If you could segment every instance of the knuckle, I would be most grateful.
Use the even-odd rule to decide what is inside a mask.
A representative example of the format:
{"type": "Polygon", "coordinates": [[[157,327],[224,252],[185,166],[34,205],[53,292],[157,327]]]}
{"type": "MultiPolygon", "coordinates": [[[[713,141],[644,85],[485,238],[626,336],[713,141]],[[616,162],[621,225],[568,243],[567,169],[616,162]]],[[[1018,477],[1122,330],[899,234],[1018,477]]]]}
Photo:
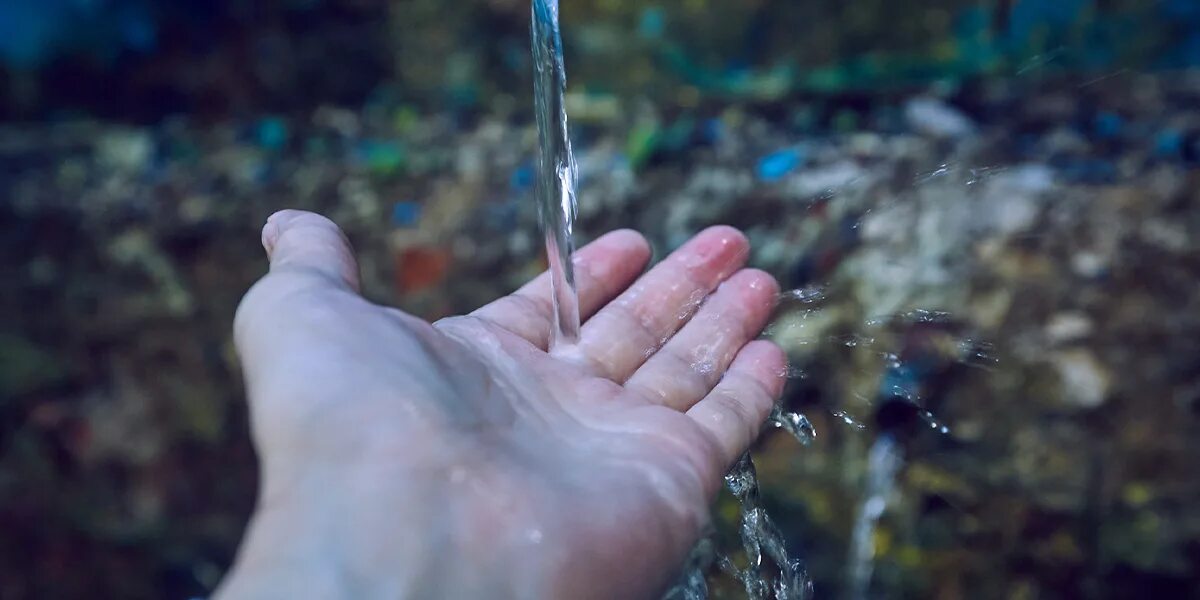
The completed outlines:
{"type": "Polygon", "coordinates": [[[735,395],[727,391],[719,391],[712,394],[709,399],[712,403],[713,409],[723,414],[735,422],[744,426],[748,424],[752,421],[751,416],[742,401],[735,395]]]}
{"type": "Polygon", "coordinates": [[[615,318],[622,325],[621,329],[640,337],[643,346],[658,349],[666,340],[660,340],[657,332],[663,329],[654,317],[654,311],[643,311],[634,306],[633,307],[620,303],[614,303],[609,306],[616,312],[615,318]]]}
{"type": "Polygon", "coordinates": [[[523,309],[533,313],[542,318],[549,319],[553,317],[553,306],[550,299],[544,297],[521,293],[514,293],[507,297],[512,301],[521,305],[523,309]]]}

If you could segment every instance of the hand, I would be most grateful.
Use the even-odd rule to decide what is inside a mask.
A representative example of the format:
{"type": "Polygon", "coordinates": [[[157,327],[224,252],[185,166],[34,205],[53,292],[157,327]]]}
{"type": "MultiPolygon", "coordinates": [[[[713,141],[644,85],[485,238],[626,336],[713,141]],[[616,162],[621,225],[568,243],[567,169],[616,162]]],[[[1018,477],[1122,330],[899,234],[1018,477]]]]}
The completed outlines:
{"type": "Polygon", "coordinates": [[[220,591],[222,597],[445,597],[650,598],[663,592],[708,521],[708,509],[727,469],[755,438],[784,383],[785,357],[777,345],[756,339],[774,307],[778,286],[766,272],[742,268],[749,250],[745,237],[731,227],[708,228],[639,278],[651,254],[645,238],[629,230],[609,233],[575,254],[583,328],[578,345],[547,350],[553,320],[547,274],[479,310],[432,324],[361,298],[353,252],[340,230],[326,218],[298,210],[274,214],[262,231],[271,271],[246,294],[235,319],[235,337],[246,375],[253,431],[263,470],[259,501],[235,565],[220,591]]]}

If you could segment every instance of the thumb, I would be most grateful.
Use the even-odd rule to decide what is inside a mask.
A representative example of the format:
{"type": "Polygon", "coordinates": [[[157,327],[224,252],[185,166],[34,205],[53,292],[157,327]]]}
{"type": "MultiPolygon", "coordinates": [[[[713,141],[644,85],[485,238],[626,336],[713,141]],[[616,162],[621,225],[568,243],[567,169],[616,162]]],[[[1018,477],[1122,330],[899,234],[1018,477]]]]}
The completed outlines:
{"type": "Polygon", "coordinates": [[[315,213],[297,210],[282,210],[269,217],[262,231],[262,243],[267,252],[272,272],[299,270],[315,271],[351,288],[357,292],[360,285],[358,266],[350,243],[339,227],[326,217],[315,213]]]}
{"type": "MultiPolygon", "coordinates": [[[[328,290],[356,296],[359,288],[358,267],[348,240],[339,228],[326,217],[310,212],[295,210],[282,210],[269,217],[262,231],[262,241],[270,262],[270,273],[258,281],[243,297],[234,316],[234,340],[247,372],[254,371],[258,362],[275,354],[275,350],[288,345],[285,334],[296,331],[297,311],[304,309],[313,311],[314,302],[296,303],[297,292],[328,290]]],[[[316,296],[324,301],[329,295],[316,296]]]]}

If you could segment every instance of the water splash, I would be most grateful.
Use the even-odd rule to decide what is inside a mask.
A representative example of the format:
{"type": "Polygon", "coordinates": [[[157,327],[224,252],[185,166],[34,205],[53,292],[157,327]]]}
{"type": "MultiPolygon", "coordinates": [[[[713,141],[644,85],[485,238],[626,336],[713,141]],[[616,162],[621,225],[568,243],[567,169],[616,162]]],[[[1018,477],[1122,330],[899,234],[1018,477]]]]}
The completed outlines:
{"type": "Polygon", "coordinates": [[[875,534],[879,520],[885,510],[888,498],[895,488],[897,474],[903,463],[899,445],[891,435],[882,434],[874,442],[869,452],[866,487],[852,534],[850,555],[848,560],[847,597],[853,600],[862,600],[867,598],[875,564],[875,534]]]}
{"type": "Polygon", "coordinates": [[[768,423],[775,427],[786,431],[794,437],[802,444],[807,446],[816,438],[817,434],[809,419],[804,414],[786,411],[776,404],[768,418],[768,423]]]}
{"type": "MultiPolygon", "coordinates": [[[[708,531],[690,553],[677,583],[665,593],[664,600],[708,600],[707,574],[714,565],[741,584],[749,600],[805,600],[811,598],[813,587],[802,560],[789,556],[783,535],[761,504],[756,469],[750,456],[747,452],[725,476],[726,487],[738,501],[740,515],[739,534],[747,564],[743,569],[716,545],[714,530],[708,531]],[[770,572],[765,556],[776,568],[770,572]]],[[[788,432],[804,445],[808,445],[816,438],[816,432],[808,418],[803,414],[786,411],[776,404],[768,419],[768,423],[788,432]]]]}
{"type": "Polygon", "coordinates": [[[1017,76],[1021,76],[1033,71],[1043,68],[1066,53],[1066,46],[1059,46],[1049,51],[1036,55],[1031,58],[1015,72],[1017,76]]]}
{"type": "Polygon", "coordinates": [[[950,428],[937,419],[935,415],[929,410],[922,409],[918,413],[919,417],[932,429],[942,434],[950,434],[950,428]]]}
{"type": "Polygon", "coordinates": [[[852,333],[849,334],[830,336],[829,341],[835,344],[839,344],[849,348],[853,348],[861,346],[866,347],[872,346],[876,341],[874,337],[866,336],[852,333]]]}
{"type": "Polygon", "coordinates": [[[714,532],[708,531],[691,551],[685,565],[680,579],[664,596],[663,600],[707,600],[708,596],[707,572],[720,557],[714,538],[714,532]]]}
{"type": "Polygon", "coordinates": [[[798,302],[804,304],[813,304],[826,300],[825,288],[821,286],[812,285],[784,291],[779,294],[778,301],[782,303],[789,301],[798,302]]]}
{"type": "Polygon", "coordinates": [[[920,185],[928,183],[936,179],[950,175],[954,171],[954,167],[948,163],[943,163],[933,170],[923,173],[917,175],[914,181],[915,185],[920,185]]]}
{"type": "Polygon", "coordinates": [[[1130,72],[1130,68],[1123,68],[1095,78],[1087,81],[1079,85],[1078,88],[1082,89],[1096,84],[1119,76],[1130,72]]]}
{"type": "Polygon", "coordinates": [[[788,380],[801,380],[808,379],[809,375],[808,371],[798,366],[790,364],[780,370],[779,375],[788,380]]]}
{"type": "Polygon", "coordinates": [[[738,501],[740,512],[739,534],[747,566],[739,567],[731,556],[721,551],[715,541],[715,531],[709,530],[691,552],[679,580],[664,596],[664,600],[707,600],[709,591],[706,574],[714,565],[741,584],[749,600],[808,600],[812,596],[813,586],[802,561],[789,555],[782,534],[761,504],[756,469],[748,452],[740,458],[725,478],[727,488],[738,501]],[[771,573],[770,564],[776,568],[771,573]]]}
{"type": "Polygon", "coordinates": [[[989,342],[968,338],[959,339],[957,346],[958,354],[958,362],[968,366],[990,371],[999,363],[999,359],[995,354],[994,346],[989,342]]]}
{"type": "Polygon", "coordinates": [[[968,187],[983,183],[1009,172],[1009,168],[997,166],[990,166],[970,167],[959,164],[949,163],[943,163],[935,169],[918,174],[914,179],[914,185],[919,186],[929,184],[937,180],[950,180],[964,185],[968,187]]]}
{"type": "Polygon", "coordinates": [[[574,344],[578,339],[580,325],[578,301],[571,257],[574,251],[573,229],[577,206],[576,201],[577,167],[570,143],[564,97],[566,80],[559,23],[559,0],[533,0],[531,32],[534,69],[534,95],[540,154],[537,188],[538,207],[550,270],[555,317],[555,325],[550,347],[574,344]]]}
{"type": "Polygon", "coordinates": [[[746,568],[739,568],[729,556],[719,556],[717,561],[721,569],[740,582],[750,600],[764,600],[771,597],[777,600],[804,600],[810,598],[813,590],[811,581],[801,560],[790,558],[781,532],[771,519],[761,504],[755,467],[748,452],[740,459],[726,476],[726,486],[738,501],[741,515],[739,532],[747,562],[746,568]],[[777,571],[769,575],[763,560],[764,556],[774,563],[777,571]]]}
{"type": "Polygon", "coordinates": [[[866,424],[861,421],[844,410],[839,409],[831,412],[831,415],[843,423],[857,430],[861,431],[866,429],[866,424]]]}

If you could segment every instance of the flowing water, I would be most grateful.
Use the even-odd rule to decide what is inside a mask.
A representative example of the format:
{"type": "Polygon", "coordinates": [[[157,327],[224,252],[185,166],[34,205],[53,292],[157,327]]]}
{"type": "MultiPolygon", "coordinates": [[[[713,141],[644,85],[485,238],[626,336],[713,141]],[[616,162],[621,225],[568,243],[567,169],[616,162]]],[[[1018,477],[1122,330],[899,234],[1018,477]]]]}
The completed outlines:
{"type": "Polygon", "coordinates": [[[904,461],[898,443],[891,434],[881,433],[872,445],[869,452],[866,479],[866,489],[858,511],[852,535],[850,555],[848,560],[846,597],[852,600],[865,600],[868,596],[875,563],[875,534],[878,522],[896,485],[896,476],[904,461]]]}
{"type": "MultiPolygon", "coordinates": [[[[560,29],[558,0],[532,0],[531,34],[535,81],[535,109],[539,140],[540,157],[537,184],[537,200],[551,276],[555,321],[551,348],[576,343],[580,326],[578,301],[571,258],[574,250],[573,231],[576,208],[577,165],[572,152],[564,103],[565,73],[560,29]]],[[[809,597],[812,585],[800,561],[789,556],[783,537],[759,502],[759,488],[753,463],[747,453],[726,476],[727,487],[738,501],[741,515],[740,535],[747,566],[739,569],[730,557],[718,551],[711,537],[701,540],[685,568],[683,581],[667,594],[697,600],[707,597],[706,572],[715,564],[742,584],[749,598],[789,600],[809,597]],[[770,572],[764,556],[775,566],[770,572]]],[[[770,423],[789,432],[806,444],[816,435],[805,416],[776,409],[771,416],[770,423]]]]}
{"type": "Polygon", "coordinates": [[[580,326],[578,302],[571,256],[574,250],[573,232],[576,206],[577,167],[570,143],[566,111],[564,105],[565,73],[560,30],[558,0],[533,0],[531,33],[535,82],[535,110],[539,139],[540,157],[537,181],[537,200],[552,281],[555,324],[550,347],[574,344],[577,340],[580,326]]]}
{"type": "MultiPolygon", "coordinates": [[[[778,600],[800,600],[811,596],[812,584],[801,561],[789,556],[783,536],[760,502],[755,466],[747,452],[726,476],[727,487],[737,500],[741,514],[740,535],[747,562],[746,568],[737,568],[729,557],[721,556],[718,563],[724,571],[742,583],[748,598],[755,600],[771,598],[778,600]],[[775,566],[774,572],[769,572],[763,560],[764,554],[775,566]]],[[[801,416],[780,416],[774,423],[790,423],[802,419],[806,425],[808,420],[801,416]]],[[[802,433],[793,433],[803,440],[810,439],[811,428],[807,427],[802,433]]],[[[778,425],[792,431],[786,425],[778,425]]]]}
{"type": "MultiPolygon", "coordinates": [[[[759,484],[754,464],[748,452],[739,460],[725,477],[726,486],[738,503],[740,518],[738,532],[746,566],[740,567],[730,555],[719,548],[711,531],[692,551],[679,581],[666,595],[666,600],[706,600],[708,596],[707,572],[715,565],[724,573],[740,584],[749,600],[806,600],[813,594],[812,582],[802,561],[789,555],[783,535],[761,503],[759,484]]],[[[788,430],[806,445],[815,434],[805,417],[776,409],[770,420],[775,426],[788,430]]]]}

